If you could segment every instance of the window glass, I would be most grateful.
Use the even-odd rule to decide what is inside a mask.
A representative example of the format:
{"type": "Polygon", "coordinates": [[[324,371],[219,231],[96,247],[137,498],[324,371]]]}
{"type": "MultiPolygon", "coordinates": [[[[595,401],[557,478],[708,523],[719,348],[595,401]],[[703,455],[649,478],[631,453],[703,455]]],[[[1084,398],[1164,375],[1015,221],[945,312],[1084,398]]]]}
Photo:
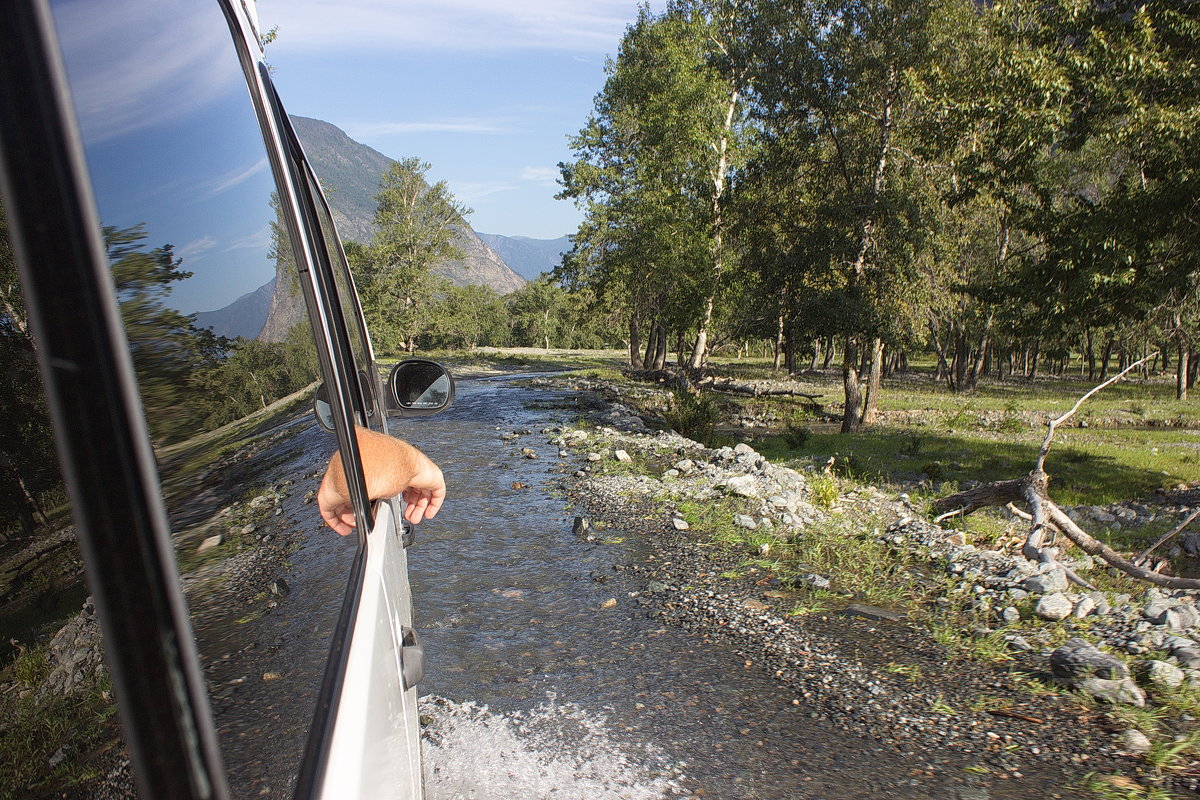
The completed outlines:
{"type": "Polygon", "coordinates": [[[0,752],[0,795],[43,796],[48,786],[81,785],[100,768],[113,764],[114,753],[101,752],[117,736],[110,682],[103,668],[97,622],[90,604],[64,486],[57,460],[25,307],[19,286],[4,213],[0,206],[0,420],[0,604],[0,752]]]}
{"type": "Polygon", "coordinates": [[[54,7],[119,304],[160,475],[179,565],[234,796],[290,796],[354,551],[353,536],[342,540],[323,526],[312,498],[335,440],[317,426],[310,410],[320,371],[295,258],[288,239],[263,141],[226,20],[217,3],[188,0],[120,0],[106,4],[68,0],[54,7]]]}
{"type": "Polygon", "coordinates": [[[364,328],[355,290],[345,258],[339,246],[333,221],[318,186],[310,182],[310,188],[316,201],[317,214],[321,229],[323,243],[326,248],[334,277],[339,302],[346,325],[362,390],[364,404],[368,414],[367,426],[382,431],[381,414],[377,413],[382,395],[380,377],[373,363],[373,357],[364,328]]]}

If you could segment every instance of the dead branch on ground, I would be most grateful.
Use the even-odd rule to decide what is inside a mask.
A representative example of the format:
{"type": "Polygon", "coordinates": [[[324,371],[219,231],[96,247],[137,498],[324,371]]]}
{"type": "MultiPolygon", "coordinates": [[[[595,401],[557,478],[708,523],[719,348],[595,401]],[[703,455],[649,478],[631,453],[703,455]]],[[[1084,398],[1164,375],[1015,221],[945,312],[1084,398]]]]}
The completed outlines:
{"type": "MultiPolygon", "coordinates": [[[[935,501],[934,507],[940,514],[938,521],[954,514],[966,515],[982,507],[1008,505],[1031,525],[1021,552],[1029,560],[1056,564],[1064,569],[1069,579],[1082,586],[1090,588],[1090,584],[1057,562],[1058,548],[1046,543],[1047,533],[1061,533],[1086,553],[1100,558],[1110,565],[1136,578],[1167,588],[1200,589],[1200,580],[1168,576],[1134,563],[1170,537],[1165,537],[1136,559],[1131,560],[1089,535],[1051,499],[1048,488],[1049,476],[1045,470],[1045,464],[1055,433],[1059,427],[1073,416],[1087,399],[1119,380],[1152,357],[1148,357],[1132,364],[1108,380],[1096,386],[1079,398],[1071,409],[1048,423],[1048,430],[1039,450],[1033,469],[1022,478],[986,483],[935,501]],[[1018,504],[1028,506],[1029,513],[1019,512],[1018,504]]],[[[1188,519],[1172,535],[1187,525],[1188,519]]]]}

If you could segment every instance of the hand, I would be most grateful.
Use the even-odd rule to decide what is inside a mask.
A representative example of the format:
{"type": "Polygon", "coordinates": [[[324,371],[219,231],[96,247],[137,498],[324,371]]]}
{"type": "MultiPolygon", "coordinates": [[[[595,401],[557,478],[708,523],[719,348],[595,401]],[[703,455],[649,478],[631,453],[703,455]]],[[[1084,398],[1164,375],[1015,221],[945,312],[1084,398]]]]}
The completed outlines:
{"type": "MultiPolygon", "coordinates": [[[[382,434],[360,428],[356,430],[369,499],[374,500],[402,495],[405,501],[404,518],[413,523],[436,516],[444,501],[447,490],[441,469],[416,448],[402,441],[382,434]]],[[[343,468],[340,453],[335,453],[331,459],[317,495],[318,506],[323,520],[340,535],[347,535],[354,530],[356,523],[343,468]]]]}
{"type": "Polygon", "coordinates": [[[415,453],[420,456],[421,466],[402,493],[405,504],[403,515],[406,520],[415,524],[421,522],[423,518],[434,518],[445,500],[446,490],[443,472],[421,452],[415,453]]]}
{"type": "Polygon", "coordinates": [[[353,532],[356,524],[354,511],[349,498],[345,491],[346,482],[341,470],[341,463],[339,458],[335,466],[332,460],[317,494],[318,507],[323,520],[338,534],[344,536],[353,532]],[[339,478],[334,478],[335,468],[339,478]],[[338,489],[339,484],[343,489],[338,489]]]}

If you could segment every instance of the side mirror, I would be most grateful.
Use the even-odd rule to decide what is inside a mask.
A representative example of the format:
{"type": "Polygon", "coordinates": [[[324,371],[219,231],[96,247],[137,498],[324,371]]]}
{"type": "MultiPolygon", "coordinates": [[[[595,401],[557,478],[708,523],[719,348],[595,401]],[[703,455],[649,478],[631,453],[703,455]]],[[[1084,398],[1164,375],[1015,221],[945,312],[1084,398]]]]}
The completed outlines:
{"type": "Polygon", "coordinates": [[[332,407],[329,401],[327,388],[325,383],[321,383],[316,391],[313,402],[313,409],[315,417],[320,427],[327,432],[331,433],[335,432],[332,407]]]}
{"type": "Polygon", "coordinates": [[[398,363],[392,370],[387,381],[387,393],[389,406],[400,411],[402,416],[418,416],[436,413],[450,406],[454,398],[455,386],[453,378],[445,367],[435,362],[421,359],[411,359],[398,363]]]}

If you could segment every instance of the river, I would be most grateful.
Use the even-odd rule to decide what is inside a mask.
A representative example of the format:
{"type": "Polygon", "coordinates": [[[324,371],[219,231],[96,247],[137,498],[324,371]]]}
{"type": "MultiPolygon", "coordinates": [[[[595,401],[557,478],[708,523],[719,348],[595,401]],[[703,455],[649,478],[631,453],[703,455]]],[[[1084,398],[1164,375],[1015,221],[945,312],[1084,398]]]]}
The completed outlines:
{"type": "Polygon", "coordinates": [[[879,742],[858,738],[797,702],[793,694],[725,645],[707,643],[647,616],[629,596],[640,588],[626,569],[651,557],[646,539],[608,528],[591,544],[572,533],[573,511],[563,498],[564,468],[546,429],[572,424],[578,415],[573,394],[525,389],[508,379],[462,381],[453,409],[437,416],[399,422],[393,431],[421,447],[443,466],[449,487],[447,504],[435,520],[423,524],[410,558],[417,621],[426,641],[427,674],[422,687],[428,743],[425,756],[430,798],[646,798],[672,796],[719,798],[846,798],[867,796],[928,797],[928,788],[910,780],[913,765],[879,742]]]}

